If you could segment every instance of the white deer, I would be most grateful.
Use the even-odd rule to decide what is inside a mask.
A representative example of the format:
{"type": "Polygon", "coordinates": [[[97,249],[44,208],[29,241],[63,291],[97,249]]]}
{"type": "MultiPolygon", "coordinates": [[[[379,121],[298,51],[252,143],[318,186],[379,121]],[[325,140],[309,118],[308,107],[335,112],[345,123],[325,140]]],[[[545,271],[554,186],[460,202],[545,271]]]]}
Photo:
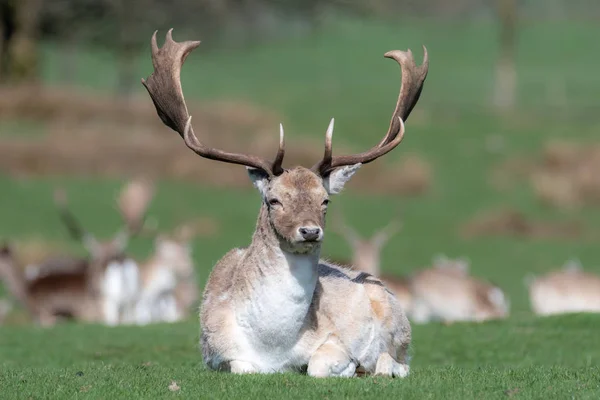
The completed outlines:
{"type": "Polygon", "coordinates": [[[180,79],[181,66],[191,51],[199,46],[199,41],[174,42],[170,29],[163,47],[158,47],[155,31],[151,41],[154,72],[142,82],[148,91],[162,121],[182,136],[186,145],[201,157],[246,166],[251,180],[260,193],[262,200],[256,229],[249,247],[232,249],[214,267],[204,291],[200,314],[202,331],[201,344],[204,361],[209,368],[237,373],[269,373],[305,370],[313,377],[341,376],[349,377],[361,372],[403,377],[409,374],[407,351],[412,337],[410,325],[394,295],[376,278],[320,261],[320,251],[324,236],[325,217],[330,195],[338,193],[361,165],[371,162],[395,148],[404,137],[404,123],[418,99],[428,70],[428,61],[426,49],[422,66],[416,67],[411,51],[390,51],[384,55],[395,60],[402,66],[402,86],[388,132],[378,144],[364,153],[346,156],[332,156],[333,119],[327,129],[324,158],[310,169],[299,167],[285,170],[282,166],[284,154],[283,128],[280,127],[279,149],[274,161],[242,153],[232,153],[206,146],[195,136],[184,99],[180,79]]]}

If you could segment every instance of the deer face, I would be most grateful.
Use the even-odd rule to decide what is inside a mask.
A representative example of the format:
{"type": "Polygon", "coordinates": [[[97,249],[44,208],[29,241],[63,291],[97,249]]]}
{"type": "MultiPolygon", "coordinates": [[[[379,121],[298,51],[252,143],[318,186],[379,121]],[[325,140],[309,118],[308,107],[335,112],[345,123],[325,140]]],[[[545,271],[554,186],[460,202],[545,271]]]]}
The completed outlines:
{"type": "Polygon", "coordinates": [[[319,248],[324,236],[325,218],[330,194],[338,193],[360,166],[360,164],[337,169],[324,179],[310,170],[302,167],[298,167],[285,171],[278,176],[272,177],[258,169],[248,169],[251,180],[261,193],[271,225],[276,233],[284,250],[295,253],[308,253],[319,248]]]}

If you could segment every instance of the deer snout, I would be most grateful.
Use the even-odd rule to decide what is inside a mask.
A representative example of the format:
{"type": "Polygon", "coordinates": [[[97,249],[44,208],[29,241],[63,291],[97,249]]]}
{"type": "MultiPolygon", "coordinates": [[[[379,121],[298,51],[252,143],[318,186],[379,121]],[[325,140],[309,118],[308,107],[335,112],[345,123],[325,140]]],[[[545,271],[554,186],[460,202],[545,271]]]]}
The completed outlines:
{"type": "Polygon", "coordinates": [[[314,242],[319,241],[323,238],[323,233],[321,228],[316,226],[304,226],[297,229],[300,235],[304,240],[305,241],[310,242],[314,242]]]}

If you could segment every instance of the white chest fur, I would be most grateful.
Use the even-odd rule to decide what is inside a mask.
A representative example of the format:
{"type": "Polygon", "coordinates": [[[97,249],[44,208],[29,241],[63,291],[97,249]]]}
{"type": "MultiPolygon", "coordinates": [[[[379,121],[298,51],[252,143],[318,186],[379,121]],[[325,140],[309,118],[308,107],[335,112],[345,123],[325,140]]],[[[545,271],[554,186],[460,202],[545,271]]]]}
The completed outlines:
{"type": "Polygon", "coordinates": [[[296,363],[297,351],[297,344],[311,304],[318,277],[316,265],[319,259],[312,255],[298,255],[286,253],[282,253],[276,260],[278,264],[269,269],[277,272],[264,275],[255,287],[250,298],[246,299],[237,313],[236,320],[243,338],[243,352],[248,361],[256,365],[261,369],[270,371],[285,370],[287,365],[296,363]]]}

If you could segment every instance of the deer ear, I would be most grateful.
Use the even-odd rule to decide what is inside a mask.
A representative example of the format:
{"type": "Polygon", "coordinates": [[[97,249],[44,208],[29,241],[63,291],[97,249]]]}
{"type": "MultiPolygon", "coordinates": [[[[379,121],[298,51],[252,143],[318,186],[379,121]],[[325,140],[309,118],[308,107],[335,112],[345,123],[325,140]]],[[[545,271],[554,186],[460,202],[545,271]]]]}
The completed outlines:
{"type": "Polygon", "coordinates": [[[266,172],[258,168],[246,167],[249,177],[253,184],[260,192],[262,197],[266,197],[266,193],[268,186],[270,177],[266,172]]]}
{"type": "Polygon", "coordinates": [[[329,194],[337,194],[341,192],[345,185],[350,179],[358,170],[362,165],[361,163],[357,163],[357,164],[341,167],[334,170],[327,176],[323,178],[323,183],[325,188],[329,194]]]}

